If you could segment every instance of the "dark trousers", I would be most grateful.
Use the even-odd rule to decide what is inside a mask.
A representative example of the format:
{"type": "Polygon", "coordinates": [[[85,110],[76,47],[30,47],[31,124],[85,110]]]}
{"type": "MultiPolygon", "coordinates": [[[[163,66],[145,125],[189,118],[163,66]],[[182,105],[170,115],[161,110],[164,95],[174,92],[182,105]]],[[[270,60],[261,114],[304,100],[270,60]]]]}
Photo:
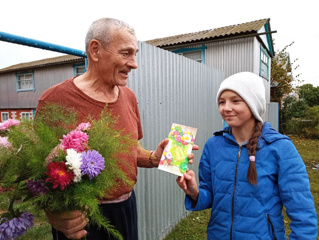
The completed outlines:
{"type": "MultiPolygon", "coordinates": [[[[136,199],[134,190],[129,199],[119,203],[101,204],[100,208],[103,214],[110,222],[110,224],[114,226],[122,235],[124,240],[138,240],[137,214],[136,199]]],[[[86,240],[115,240],[104,228],[97,229],[97,227],[93,225],[88,226],[90,227],[86,227],[87,233],[86,240]]],[[[58,233],[53,227],[52,230],[54,240],[68,240],[63,233],[59,232],[58,233]]]]}

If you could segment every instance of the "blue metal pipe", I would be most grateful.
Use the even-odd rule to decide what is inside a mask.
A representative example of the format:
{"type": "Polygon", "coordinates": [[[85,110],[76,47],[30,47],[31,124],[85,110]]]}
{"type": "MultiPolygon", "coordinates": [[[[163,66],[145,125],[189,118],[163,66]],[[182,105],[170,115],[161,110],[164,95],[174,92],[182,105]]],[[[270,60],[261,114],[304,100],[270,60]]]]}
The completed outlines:
{"type": "Polygon", "coordinates": [[[68,54],[82,57],[87,58],[87,57],[84,51],[79,50],[66,47],[54,44],[41,41],[23,37],[7,33],[1,32],[0,33],[0,40],[3,41],[19,44],[32,47],[39,48],[52,51],[68,54]]]}

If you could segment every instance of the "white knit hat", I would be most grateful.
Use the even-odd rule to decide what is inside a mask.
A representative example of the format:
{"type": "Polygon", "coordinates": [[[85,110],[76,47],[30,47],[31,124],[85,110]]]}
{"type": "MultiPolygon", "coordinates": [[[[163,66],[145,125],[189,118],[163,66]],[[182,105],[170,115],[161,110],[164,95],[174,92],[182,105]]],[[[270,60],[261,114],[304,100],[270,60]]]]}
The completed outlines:
{"type": "Polygon", "coordinates": [[[217,106],[218,104],[220,95],[223,91],[228,90],[235,92],[240,95],[249,107],[251,111],[254,116],[258,121],[263,122],[262,116],[265,112],[266,108],[265,90],[262,78],[255,74],[250,72],[241,72],[230,76],[224,80],[221,84],[216,97],[217,106]]]}

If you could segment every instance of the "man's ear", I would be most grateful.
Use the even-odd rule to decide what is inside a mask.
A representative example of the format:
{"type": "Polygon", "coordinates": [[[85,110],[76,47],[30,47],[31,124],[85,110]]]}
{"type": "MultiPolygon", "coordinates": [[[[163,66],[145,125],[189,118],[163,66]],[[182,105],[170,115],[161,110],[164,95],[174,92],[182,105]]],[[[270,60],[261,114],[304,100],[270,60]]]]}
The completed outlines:
{"type": "Polygon", "coordinates": [[[98,61],[100,55],[100,51],[102,46],[101,46],[100,42],[94,39],[92,40],[91,41],[89,45],[89,49],[90,55],[93,61],[98,61]]]}

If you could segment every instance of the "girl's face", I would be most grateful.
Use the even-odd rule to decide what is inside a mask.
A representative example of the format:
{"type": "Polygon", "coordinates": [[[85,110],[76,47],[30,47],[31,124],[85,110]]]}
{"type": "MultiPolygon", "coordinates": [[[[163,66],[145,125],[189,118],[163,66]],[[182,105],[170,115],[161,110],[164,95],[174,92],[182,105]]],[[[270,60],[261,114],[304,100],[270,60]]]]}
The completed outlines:
{"type": "Polygon", "coordinates": [[[238,94],[234,92],[229,90],[226,90],[220,95],[218,105],[220,114],[230,127],[235,128],[241,128],[247,126],[256,124],[255,123],[255,119],[250,109],[246,103],[238,94]]]}

